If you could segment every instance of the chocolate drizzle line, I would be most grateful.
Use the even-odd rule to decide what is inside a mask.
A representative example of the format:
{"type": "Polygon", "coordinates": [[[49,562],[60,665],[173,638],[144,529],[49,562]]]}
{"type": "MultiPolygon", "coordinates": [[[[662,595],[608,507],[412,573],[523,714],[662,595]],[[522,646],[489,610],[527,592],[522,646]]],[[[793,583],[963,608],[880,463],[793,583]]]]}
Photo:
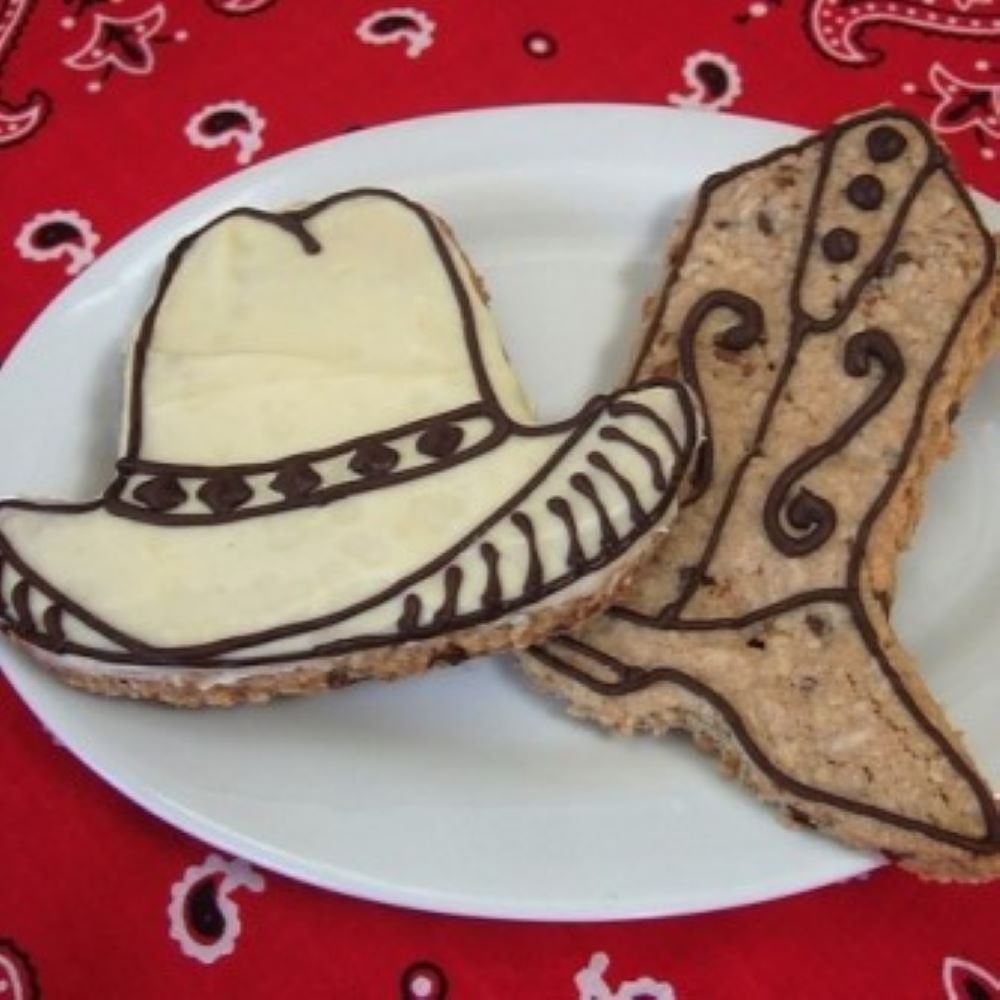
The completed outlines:
{"type": "Polygon", "coordinates": [[[594,484],[588,476],[582,473],[574,473],[569,480],[572,488],[587,498],[593,507],[599,520],[601,531],[601,538],[600,543],[602,551],[609,551],[618,543],[618,538],[606,509],[601,501],[594,484]]]}
{"type": "Polygon", "coordinates": [[[517,512],[512,516],[511,521],[524,537],[528,548],[528,566],[523,587],[525,594],[533,594],[539,591],[542,581],[542,569],[533,525],[528,517],[521,512],[517,512]]]}
{"type": "MultiPolygon", "coordinates": [[[[772,763],[732,704],[712,689],[677,667],[641,668],[622,663],[604,652],[573,639],[552,640],[610,672],[615,680],[601,680],[544,647],[532,647],[531,655],[557,672],[609,697],[622,696],[661,682],[676,685],[705,700],[720,714],[749,758],[777,787],[812,801],[877,820],[977,854],[994,854],[1000,851],[1000,811],[986,783],[921,708],[882,649],[866,608],[862,590],[862,571],[871,530],[897,488],[919,439],[931,393],[940,379],[955,342],[975,303],[989,286],[995,265],[996,250],[968,195],[959,184],[924,123],[908,115],[880,110],[843,122],[824,135],[815,136],[714,177],[703,186],[688,229],[675,256],[632,373],[634,379],[660,330],[668,298],[705,218],[715,189],[741,175],[822,143],[820,165],[808,212],[791,290],[791,326],[788,351],[761,418],[754,441],[734,471],[701,560],[680,598],[652,616],[621,607],[610,613],[639,625],[673,631],[731,630],[820,602],[836,603],[848,609],[860,637],[905,710],[971,790],[979,806],[985,829],[982,837],[973,837],[802,783],[772,763]],[[850,547],[845,588],[813,589],[736,618],[682,620],[682,610],[701,584],[749,462],[757,452],[806,334],[834,329],[851,313],[864,286],[883,273],[910,209],[929,177],[940,169],[980,230],[985,259],[981,274],[960,309],[942,347],[926,373],[914,407],[914,416],[897,460],[884,485],[862,519],[850,547]],[[837,142],[848,130],[894,117],[918,131],[929,153],[898,207],[883,243],[831,317],[824,320],[806,316],[800,305],[800,290],[813,238],[820,200],[837,142]]],[[[856,377],[867,374],[871,359],[878,361],[883,373],[875,392],[821,448],[831,455],[887,402],[904,378],[904,363],[893,340],[884,330],[868,330],[854,336],[845,349],[844,370],[856,377]]],[[[882,125],[870,131],[865,139],[869,155],[878,163],[897,158],[908,143],[897,129],[882,125]]],[[[690,344],[682,331],[680,355],[691,363],[683,372],[700,394],[690,344]]]]}
{"type": "Polygon", "coordinates": [[[62,609],[57,605],[53,604],[48,607],[44,613],[42,623],[44,632],[58,649],[65,641],[65,637],[62,626],[62,609]]]}
{"type": "Polygon", "coordinates": [[[611,478],[622,492],[628,504],[631,518],[634,524],[642,524],[645,518],[645,514],[642,508],[634,486],[616,469],[602,453],[595,451],[588,453],[587,460],[591,465],[611,478]]]}
{"type": "Polygon", "coordinates": [[[403,612],[398,620],[397,627],[399,631],[404,633],[412,631],[418,627],[422,609],[422,603],[418,595],[413,594],[409,594],[404,598],[403,607],[403,612]]]}
{"type": "Polygon", "coordinates": [[[669,422],[663,419],[659,415],[636,403],[622,400],[617,400],[609,406],[609,413],[615,417],[635,415],[651,421],[657,426],[663,435],[670,443],[675,459],[680,457],[683,451],[669,422]]]}
{"type": "Polygon", "coordinates": [[[580,542],[577,525],[569,502],[564,497],[555,497],[547,500],[546,508],[562,522],[567,534],[569,542],[566,559],[569,566],[575,569],[582,567],[587,561],[580,542]]]}
{"type": "Polygon", "coordinates": [[[638,453],[648,464],[651,472],[653,484],[658,491],[666,490],[667,482],[664,476],[663,468],[658,456],[651,448],[637,441],[618,427],[610,426],[600,429],[599,436],[604,440],[617,442],[628,446],[638,453]]]}
{"type": "Polygon", "coordinates": [[[460,567],[452,565],[445,571],[445,594],[443,603],[434,617],[432,624],[436,626],[446,625],[452,621],[456,615],[459,593],[463,579],[463,573],[460,567]]]}
{"type": "Polygon", "coordinates": [[[13,587],[11,593],[11,603],[14,614],[24,630],[29,634],[34,633],[36,628],[30,605],[30,585],[27,579],[21,579],[13,587]]]}
{"type": "Polygon", "coordinates": [[[491,611],[500,606],[502,602],[502,590],[498,571],[499,555],[496,546],[486,541],[480,547],[480,553],[486,565],[487,571],[487,583],[481,597],[481,605],[484,610],[491,611]]]}

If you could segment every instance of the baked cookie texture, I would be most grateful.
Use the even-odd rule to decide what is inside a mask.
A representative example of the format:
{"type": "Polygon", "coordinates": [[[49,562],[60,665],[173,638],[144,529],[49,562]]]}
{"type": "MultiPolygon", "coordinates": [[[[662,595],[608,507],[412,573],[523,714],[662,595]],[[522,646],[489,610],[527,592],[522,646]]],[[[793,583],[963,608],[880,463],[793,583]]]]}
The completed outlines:
{"type": "Polygon", "coordinates": [[[129,355],[121,453],[116,476],[100,500],[80,505],[13,500],[0,504],[0,619],[10,636],[67,682],[94,692],[190,705],[226,704],[315,691],[366,678],[392,679],[491,650],[534,643],[604,607],[670,520],[700,432],[688,390],[661,378],[587,402],[577,415],[549,426],[535,423],[505,355],[477,278],[445,225],[425,209],[392,191],[357,190],[284,214],[238,208],[183,240],[172,253],[129,355]]]}
{"type": "Polygon", "coordinates": [[[916,524],[927,474],[952,445],[952,421],[973,377],[996,346],[1000,300],[994,243],[924,124],[891,108],[849,118],[816,137],[709,179],[669,247],[668,275],[659,298],[649,305],[649,326],[632,377],[681,376],[693,386],[703,405],[707,432],[677,523],[619,604],[583,628],[530,650],[523,662],[530,679],[566,701],[571,712],[627,733],[686,730],[731,773],[791,820],[864,848],[878,849],[920,874],[937,879],[984,880],[1000,876],[1000,816],[996,798],[894,633],[888,618],[896,559],[916,524]]]}

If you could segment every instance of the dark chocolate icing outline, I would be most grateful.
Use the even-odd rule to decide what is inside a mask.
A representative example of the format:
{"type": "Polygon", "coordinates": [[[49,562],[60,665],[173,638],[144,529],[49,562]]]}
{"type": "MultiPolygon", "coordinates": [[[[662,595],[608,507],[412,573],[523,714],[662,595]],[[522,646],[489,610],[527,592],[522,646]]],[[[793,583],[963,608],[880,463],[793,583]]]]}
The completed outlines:
{"type": "MultiPolygon", "coordinates": [[[[143,388],[145,363],[160,308],[175,275],[190,248],[208,231],[235,217],[247,217],[276,227],[295,239],[304,253],[312,255],[322,252],[322,247],[305,225],[311,218],[342,202],[367,197],[390,199],[405,207],[417,216],[430,240],[454,295],[461,319],[463,333],[476,385],[484,410],[496,417],[498,424],[518,425],[506,415],[493,390],[482,355],[472,304],[451,253],[432,215],[422,206],[393,191],[375,188],[361,188],[336,194],[298,210],[271,212],[249,207],[238,207],[216,218],[184,238],[170,251],[152,303],[144,316],[134,348],[129,397],[129,424],[125,450],[121,460],[129,468],[141,463],[143,388]]],[[[369,434],[357,440],[377,437],[369,434]]]]}
{"type": "MultiPolygon", "coordinates": [[[[396,483],[455,465],[513,436],[533,437],[567,435],[555,452],[501,507],[435,559],[376,594],[345,609],[314,619],[189,646],[155,647],[107,624],[33,571],[0,532],[0,575],[7,562],[22,578],[15,589],[26,585],[124,651],[120,652],[85,647],[67,640],[61,626],[53,636],[41,631],[31,615],[28,590],[1,625],[33,645],[56,654],[74,654],[103,662],[194,669],[296,662],[431,636],[488,622],[548,596],[586,573],[602,568],[620,555],[669,510],[694,451],[696,418],[685,387],[669,379],[653,379],[612,395],[593,397],[575,416],[547,425],[525,425],[510,418],[495,396],[481,353],[478,330],[469,292],[435,220],[426,209],[393,191],[365,188],[337,194],[300,210],[278,213],[237,207],[181,240],[169,255],[154,299],[142,322],[134,351],[129,400],[129,426],[125,453],[118,465],[120,476],[101,499],[83,504],[42,503],[14,500],[0,503],[1,507],[77,514],[105,507],[109,513],[154,523],[168,529],[185,523],[185,516],[142,510],[119,501],[124,478],[136,472],[190,477],[298,467],[304,458],[328,457],[341,451],[342,444],[319,452],[288,456],[271,463],[248,463],[217,467],[149,462],[139,456],[142,437],[142,374],[160,305],[188,249],[209,229],[234,216],[246,216],[279,227],[296,239],[305,254],[319,253],[322,248],[304,224],[310,217],[343,200],[368,197],[388,198],[419,216],[448,280],[461,318],[463,334],[481,401],[472,406],[348,441],[354,450],[369,442],[377,444],[465,412],[490,419],[495,429],[480,445],[395,477],[396,483]],[[669,443],[675,463],[668,483],[656,453],[645,454],[658,487],[665,491],[653,509],[644,513],[629,493],[628,499],[634,527],[613,546],[602,544],[597,556],[544,583],[532,525],[516,507],[531,494],[605,412],[612,417],[640,414],[650,420],[669,443]],[[460,614],[440,608],[430,625],[419,626],[419,598],[407,596],[396,633],[353,637],[298,652],[219,660],[219,656],[338,623],[392,599],[446,567],[478,537],[510,514],[526,539],[534,559],[521,595],[499,601],[488,586],[478,611],[460,614]],[[617,397],[644,387],[672,388],[688,429],[683,450],[669,426],[645,405],[617,397]]],[[[238,510],[197,516],[197,523],[225,523],[244,514],[238,510]]],[[[311,496],[281,503],[282,508],[308,505],[311,496]]],[[[329,490],[316,503],[333,503],[341,494],[329,490]]],[[[393,486],[386,476],[372,485],[393,486]]]]}
{"type": "MultiPolygon", "coordinates": [[[[802,783],[769,760],[730,701],[677,666],[636,667],[578,639],[560,638],[530,649],[529,655],[552,670],[606,697],[620,697],[658,683],[674,684],[705,700],[718,712],[751,762],[777,787],[802,798],[871,818],[980,855],[1000,854],[1000,809],[985,781],[921,709],[881,647],[862,598],[861,575],[871,530],[895,491],[909,463],[921,430],[928,401],[971,309],[990,285],[996,263],[996,247],[973,205],[926,126],[920,120],[896,110],[879,109],[841,122],[830,130],[713,176],[705,183],[650,322],[630,377],[635,378],[659,331],[668,299],[703,221],[715,189],[743,174],[822,143],[822,156],[808,212],[791,291],[792,324],[786,357],[760,417],[757,433],[745,456],[737,463],[700,560],[679,596],[654,616],[617,606],[607,613],[651,630],[696,631],[731,631],[818,603],[835,603],[848,609],[859,635],[905,710],[936,746],[959,777],[965,781],[979,805],[984,827],[983,836],[973,837],[802,783]],[[965,300],[934,361],[927,370],[915,404],[913,419],[895,466],[859,524],[849,555],[845,586],[807,591],[736,617],[713,619],[682,619],[683,609],[700,587],[748,465],[760,445],[804,337],[839,326],[853,308],[862,288],[878,275],[907,218],[910,207],[930,176],[940,169],[978,227],[984,248],[983,272],[965,300]],[[869,262],[832,319],[818,320],[806,316],[798,305],[802,279],[814,240],[816,215],[837,142],[843,134],[872,121],[904,121],[919,133],[930,153],[901,202],[883,245],[869,262]],[[610,672],[614,680],[604,680],[563,659],[551,646],[564,645],[610,672]]],[[[843,447],[836,431],[822,446],[831,454],[843,447]]],[[[865,423],[859,410],[847,423],[852,433],[865,423]]],[[[868,408],[886,387],[885,379],[861,409],[868,408]]],[[[774,513],[775,523],[764,528],[772,538],[781,532],[774,513]]],[[[685,332],[679,337],[683,367],[685,332]]],[[[704,404],[700,388],[695,382],[696,397],[704,404]]]]}

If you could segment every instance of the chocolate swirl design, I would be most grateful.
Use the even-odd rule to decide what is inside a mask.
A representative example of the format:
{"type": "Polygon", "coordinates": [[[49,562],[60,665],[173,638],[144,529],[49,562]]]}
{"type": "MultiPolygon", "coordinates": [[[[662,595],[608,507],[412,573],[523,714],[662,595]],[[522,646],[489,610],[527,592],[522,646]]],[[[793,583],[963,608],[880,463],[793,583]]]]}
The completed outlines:
{"type": "Polygon", "coordinates": [[[853,335],[844,346],[844,370],[850,377],[859,378],[870,374],[873,360],[881,367],[882,376],[870,395],[837,429],[827,440],[809,449],[778,476],[768,494],[764,508],[764,527],[769,539],[782,554],[793,558],[807,555],[819,549],[833,535],[837,522],[837,512],[828,501],[802,485],[792,494],[798,481],[846,446],[862,427],[883,409],[896,392],[905,375],[905,365],[897,345],[887,332],[878,328],[870,328],[853,335]]]}
{"type": "Polygon", "coordinates": [[[695,338],[703,328],[708,317],[717,310],[727,310],[736,314],[736,322],[715,336],[713,344],[720,349],[732,352],[743,352],[766,339],[764,315],[759,303],[743,294],[727,289],[717,289],[704,294],[687,314],[679,334],[679,350],[683,379],[691,386],[701,407],[704,423],[704,440],[699,450],[690,483],[691,491],[685,501],[685,505],[693,503],[705,493],[712,481],[714,462],[712,426],[699,376],[695,353],[695,338]]]}

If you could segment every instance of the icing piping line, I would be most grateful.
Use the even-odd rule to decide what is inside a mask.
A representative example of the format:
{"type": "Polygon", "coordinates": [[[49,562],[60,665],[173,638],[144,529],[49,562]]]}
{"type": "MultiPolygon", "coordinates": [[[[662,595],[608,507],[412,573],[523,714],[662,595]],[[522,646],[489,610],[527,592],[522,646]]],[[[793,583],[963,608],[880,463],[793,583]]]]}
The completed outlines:
{"type": "Polygon", "coordinates": [[[978,854],[991,854],[997,849],[996,832],[989,818],[984,817],[987,831],[982,838],[974,838],[869,804],[817,789],[790,776],[770,760],[754,739],[743,719],[728,701],[710,687],[677,668],[666,666],[651,668],[630,667],[605,653],[577,640],[561,637],[551,641],[566,646],[608,668],[619,680],[611,682],[600,680],[542,647],[531,647],[529,654],[560,674],[578,682],[598,693],[618,697],[638,693],[655,684],[666,683],[680,687],[711,705],[725,722],[753,764],[777,786],[803,799],[881,821],[978,854]]]}

